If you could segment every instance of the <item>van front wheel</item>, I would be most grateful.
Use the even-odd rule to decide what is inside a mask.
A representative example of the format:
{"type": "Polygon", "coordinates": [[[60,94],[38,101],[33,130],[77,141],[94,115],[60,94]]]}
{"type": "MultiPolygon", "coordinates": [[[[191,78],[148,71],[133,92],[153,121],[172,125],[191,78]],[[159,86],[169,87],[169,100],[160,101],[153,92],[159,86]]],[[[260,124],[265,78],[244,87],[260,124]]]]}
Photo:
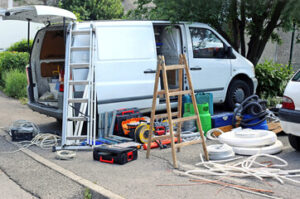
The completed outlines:
{"type": "Polygon", "coordinates": [[[227,107],[231,110],[234,110],[235,106],[236,103],[240,103],[249,96],[250,96],[250,87],[245,81],[239,80],[234,80],[230,85],[228,89],[226,99],[226,103],[227,107]]]}

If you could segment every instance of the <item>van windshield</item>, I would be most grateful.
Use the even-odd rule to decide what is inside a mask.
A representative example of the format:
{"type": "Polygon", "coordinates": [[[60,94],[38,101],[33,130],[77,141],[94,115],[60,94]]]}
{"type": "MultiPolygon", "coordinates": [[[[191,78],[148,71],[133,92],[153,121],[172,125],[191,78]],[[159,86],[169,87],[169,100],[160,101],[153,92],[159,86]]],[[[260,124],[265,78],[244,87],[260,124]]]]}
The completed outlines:
{"type": "Polygon", "coordinates": [[[294,76],[292,79],[292,81],[295,81],[300,82],[300,69],[294,76]]]}

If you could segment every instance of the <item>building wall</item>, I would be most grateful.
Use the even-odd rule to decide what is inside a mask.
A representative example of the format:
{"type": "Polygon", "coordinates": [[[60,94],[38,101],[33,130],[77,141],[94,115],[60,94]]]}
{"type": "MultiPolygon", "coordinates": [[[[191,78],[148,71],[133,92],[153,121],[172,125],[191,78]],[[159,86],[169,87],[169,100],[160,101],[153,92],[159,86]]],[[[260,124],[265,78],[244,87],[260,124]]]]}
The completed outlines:
{"type": "MultiPolygon", "coordinates": [[[[291,40],[292,36],[292,32],[285,32],[279,31],[278,33],[280,36],[282,40],[282,44],[273,43],[270,41],[268,42],[261,58],[259,62],[262,63],[266,59],[270,60],[271,59],[276,62],[283,64],[288,64],[290,55],[291,40]]],[[[294,47],[293,52],[291,65],[296,69],[294,70],[300,69],[300,43],[296,43],[296,37],[300,32],[300,31],[296,31],[295,34],[294,43],[294,47]]]]}
{"type": "Polygon", "coordinates": [[[8,0],[0,0],[0,8],[7,8],[8,6],[8,0]]]}

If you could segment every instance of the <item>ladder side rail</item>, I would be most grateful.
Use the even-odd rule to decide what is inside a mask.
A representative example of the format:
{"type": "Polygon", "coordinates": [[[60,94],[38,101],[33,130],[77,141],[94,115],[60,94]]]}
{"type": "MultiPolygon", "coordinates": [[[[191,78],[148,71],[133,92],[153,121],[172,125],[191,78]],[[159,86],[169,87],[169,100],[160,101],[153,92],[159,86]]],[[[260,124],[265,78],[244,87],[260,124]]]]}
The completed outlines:
{"type": "MultiPolygon", "coordinates": [[[[179,94],[178,97],[178,104],[177,111],[178,113],[177,118],[181,118],[182,116],[182,94],[179,94]]],[[[185,69],[179,69],[178,72],[178,76],[179,90],[182,91],[183,91],[183,70],[185,69]]],[[[180,121],[177,126],[177,141],[178,139],[177,143],[181,143],[181,132],[182,124],[180,121]]],[[[182,58],[182,57],[180,54],[179,60],[179,64],[184,64],[182,58]]],[[[181,147],[177,148],[177,151],[180,152],[180,148],[181,147]]]]}
{"type": "Polygon", "coordinates": [[[88,95],[87,112],[88,112],[87,115],[89,116],[87,126],[87,137],[88,145],[91,145],[91,122],[92,124],[91,117],[92,111],[91,102],[92,94],[91,85],[92,87],[91,81],[92,77],[91,62],[91,54],[92,36],[92,31],[90,26],[89,35],[89,47],[90,45],[89,52],[89,72],[87,78],[89,83],[88,84],[88,95]]]}
{"type": "Polygon", "coordinates": [[[204,134],[202,128],[201,122],[198,109],[197,106],[196,100],[194,92],[194,89],[192,83],[191,77],[187,63],[187,61],[185,55],[181,55],[185,68],[188,81],[189,87],[192,92],[191,96],[194,109],[195,113],[197,117],[196,122],[197,122],[198,130],[199,128],[201,138],[203,142],[202,144],[205,157],[208,162],[209,158],[205,141],[204,134]]]}
{"type": "Polygon", "coordinates": [[[162,57],[162,67],[161,65],[162,70],[163,80],[164,88],[166,92],[165,96],[166,98],[166,105],[168,117],[169,129],[171,137],[171,146],[172,150],[173,164],[175,168],[178,168],[177,161],[176,153],[175,148],[175,144],[174,137],[172,115],[170,101],[169,90],[168,85],[167,72],[164,57],[162,57]]]}
{"type": "Polygon", "coordinates": [[[151,147],[150,147],[151,145],[153,133],[154,122],[156,109],[156,102],[158,95],[158,89],[160,77],[161,66],[160,59],[161,61],[161,56],[159,56],[158,59],[157,69],[156,70],[155,81],[153,93],[152,109],[151,111],[150,126],[149,135],[147,145],[147,149],[146,158],[149,158],[150,154],[151,147]]]}
{"type": "Polygon", "coordinates": [[[93,106],[94,110],[93,113],[94,113],[92,117],[93,121],[93,132],[92,130],[93,138],[93,146],[97,145],[96,144],[96,136],[97,128],[96,130],[97,107],[97,97],[96,93],[95,76],[95,66],[94,61],[95,57],[94,54],[96,47],[95,40],[96,42],[96,32],[94,30],[94,26],[92,23],[92,33],[93,31],[92,40],[91,58],[93,74],[93,78],[92,81],[93,85],[92,89],[94,94],[93,101],[93,106]]]}
{"type": "Polygon", "coordinates": [[[72,33],[72,29],[73,23],[71,22],[68,28],[69,29],[68,38],[66,42],[66,53],[67,57],[65,57],[65,63],[64,86],[64,90],[63,109],[63,118],[62,137],[62,146],[64,146],[65,145],[67,140],[66,140],[68,128],[68,123],[67,125],[68,119],[68,113],[69,105],[68,101],[69,89],[69,83],[70,71],[71,55],[72,33]]]}

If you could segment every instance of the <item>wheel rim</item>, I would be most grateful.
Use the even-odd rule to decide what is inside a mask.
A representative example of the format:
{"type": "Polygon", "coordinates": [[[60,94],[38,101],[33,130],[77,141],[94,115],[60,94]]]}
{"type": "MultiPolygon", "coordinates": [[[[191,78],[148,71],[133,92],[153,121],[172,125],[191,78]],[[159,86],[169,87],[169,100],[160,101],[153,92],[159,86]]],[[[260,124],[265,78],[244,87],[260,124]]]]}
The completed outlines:
{"type": "Polygon", "coordinates": [[[233,97],[235,101],[235,102],[240,103],[245,99],[245,91],[241,88],[237,88],[233,93],[233,97]]]}

